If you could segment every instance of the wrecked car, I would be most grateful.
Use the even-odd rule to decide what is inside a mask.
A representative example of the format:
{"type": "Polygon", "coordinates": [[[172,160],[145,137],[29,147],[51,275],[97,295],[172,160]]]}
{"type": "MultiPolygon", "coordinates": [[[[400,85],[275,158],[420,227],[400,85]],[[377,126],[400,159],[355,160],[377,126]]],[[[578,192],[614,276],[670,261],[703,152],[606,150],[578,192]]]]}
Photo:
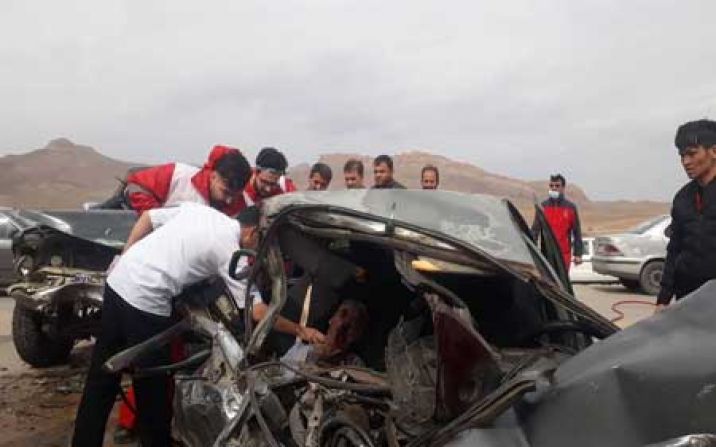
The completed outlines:
{"type": "MultiPolygon", "coordinates": [[[[174,327],[109,359],[106,370],[140,375],[175,373],[173,435],[185,446],[293,445],[306,446],[418,446],[429,445],[534,447],[551,446],[713,445],[716,424],[716,370],[710,360],[716,350],[711,319],[716,282],[661,314],[622,331],[573,297],[553,234],[542,234],[540,248],[534,242],[524,221],[509,202],[492,197],[436,191],[382,190],[294,193],[276,197],[263,202],[262,242],[257,251],[240,250],[234,255],[233,266],[242,255],[255,257],[250,272],[230,272],[258,286],[270,310],[255,326],[250,318],[252,286],[245,297],[191,295],[180,301],[185,315],[174,327]],[[316,348],[294,342],[287,352],[277,349],[272,328],[275,318],[294,307],[302,324],[320,326],[311,314],[329,315],[321,305],[333,292],[313,293],[318,289],[339,287],[335,267],[345,261],[361,267],[360,274],[348,280],[349,288],[339,288],[341,298],[361,301],[367,310],[367,326],[356,343],[347,347],[359,362],[311,354],[316,348]],[[136,359],[181,333],[193,335],[193,347],[185,361],[146,369],[136,368],[136,359]],[[245,300],[245,312],[240,312],[235,299],[245,300]]],[[[328,318],[327,344],[341,337],[340,299],[328,318]]]]}
{"type": "Polygon", "coordinates": [[[7,288],[7,292],[15,301],[12,324],[13,342],[20,358],[34,367],[44,367],[66,362],[73,347],[77,341],[90,338],[98,330],[105,272],[115,255],[119,254],[136,219],[135,213],[127,211],[45,211],[13,210],[5,213],[19,229],[13,240],[12,247],[17,281],[7,288]]]}

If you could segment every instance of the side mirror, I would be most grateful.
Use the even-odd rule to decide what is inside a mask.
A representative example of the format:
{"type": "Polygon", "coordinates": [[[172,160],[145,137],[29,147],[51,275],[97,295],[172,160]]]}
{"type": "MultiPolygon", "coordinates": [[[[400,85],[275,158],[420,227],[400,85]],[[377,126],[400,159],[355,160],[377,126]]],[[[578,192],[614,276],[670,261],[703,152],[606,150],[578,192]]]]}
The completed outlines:
{"type": "Polygon", "coordinates": [[[668,225],[664,230],[664,235],[665,237],[670,239],[673,233],[673,230],[671,225],[668,225]]]}
{"type": "Polygon", "coordinates": [[[242,257],[256,257],[257,253],[253,250],[249,249],[238,249],[232,256],[229,266],[229,276],[233,279],[238,280],[242,280],[247,279],[251,271],[251,267],[247,266],[238,271],[237,270],[238,265],[242,257]]]}

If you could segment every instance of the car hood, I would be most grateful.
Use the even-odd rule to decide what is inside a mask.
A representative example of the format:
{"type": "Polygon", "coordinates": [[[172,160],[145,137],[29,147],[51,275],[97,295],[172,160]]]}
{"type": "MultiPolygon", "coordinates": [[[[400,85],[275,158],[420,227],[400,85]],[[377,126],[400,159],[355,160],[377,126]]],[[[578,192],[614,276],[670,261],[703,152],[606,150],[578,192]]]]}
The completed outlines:
{"type": "Polygon", "coordinates": [[[265,201],[263,205],[264,213],[270,218],[292,207],[303,206],[319,206],[325,209],[343,210],[370,216],[383,221],[406,224],[446,236],[459,241],[498,260],[524,265],[534,266],[534,260],[519,228],[509,210],[507,201],[491,196],[476,194],[467,194],[445,191],[363,189],[357,190],[314,192],[299,192],[277,196],[265,201]]]}
{"type": "Polygon", "coordinates": [[[555,375],[553,385],[535,398],[524,416],[527,421],[526,432],[531,446],[572,446],[577,438],[581,446],[629,446],[650,444],[693,433],[716,433],[716,364],[712,361],[716,353],[716,328],[712,322],[716,307],[716,281],[710,281],[699,289],[662,312],[625,329],[583,351],[560,366],[555,375]]]}
{"type": "Polygon", "coordinates": [[[106,210],[96,211],[70,210],[52,210],[48,211],[26,210],[19,209],[6,213],[23,230],[36,227],[51,228],[78,238],[113,247],[122,246],[126,240],[137,217],[133,211],[106,210]]]}

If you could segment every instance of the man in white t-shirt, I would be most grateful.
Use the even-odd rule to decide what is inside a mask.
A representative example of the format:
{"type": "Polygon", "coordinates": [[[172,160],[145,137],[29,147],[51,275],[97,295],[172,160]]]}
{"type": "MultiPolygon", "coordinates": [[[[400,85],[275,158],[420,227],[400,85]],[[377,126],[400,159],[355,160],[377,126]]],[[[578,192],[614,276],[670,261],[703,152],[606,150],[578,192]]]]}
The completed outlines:
{"type": "MultiPolygon", "coordinates": [[[[153,209],[142,214],[129,235],[124,253],[114,265],[107,279],[105,290],[100,334],[97,340],[75,423],[73,446],[101,446],[107,420],[119,390],[121,377],[104,372],[101,367],[111,356],[130,346],[140,343],[171,326],[172,299],[188,286],[213,276],[220,275],[240,308],[244,305],[245,282],[235,280],[229,276],[229,263],[234,252],[239,248],[240,222],[206,206],[188,203],[174,208],[153,209]]],[[[145,446],[170,446],[170,412],[167,402],[168,380],[162,376],[132,380],[135,388],[139,437],[145,446]]],[[[294,335],[310,343],[323,342],[325,337],[318,331],[281,318],[275,325],[276,330],[294,335]]],[[[256,293],[253,297],[253,315],[256,320],[264,315],[267,307],[256,293]]],[[[162,351],[140,365],[144,367],[168,363],[168,353],[162,351]]]]}

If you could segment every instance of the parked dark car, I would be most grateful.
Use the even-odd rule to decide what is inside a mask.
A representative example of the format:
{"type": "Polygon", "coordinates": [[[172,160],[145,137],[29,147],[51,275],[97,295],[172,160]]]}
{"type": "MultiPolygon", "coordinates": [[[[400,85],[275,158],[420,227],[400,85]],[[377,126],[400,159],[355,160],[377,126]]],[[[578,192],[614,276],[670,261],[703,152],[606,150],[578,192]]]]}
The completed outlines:
{"type": "Polygon", "coordinates": [[[128,211],[46,211],[12,210],[5,214],[18,230],[13,239],[12,247],[16,280],[7,288],[8,294],[17,301],[13,313],[12,332],[14,344],[20,357],[32,366],[43,367],[65,362],[72,348],[78,340],[89,338],[97,332],[105,272],[115,255],[120,252],[136,218],[135,213],[128,211]]]}

